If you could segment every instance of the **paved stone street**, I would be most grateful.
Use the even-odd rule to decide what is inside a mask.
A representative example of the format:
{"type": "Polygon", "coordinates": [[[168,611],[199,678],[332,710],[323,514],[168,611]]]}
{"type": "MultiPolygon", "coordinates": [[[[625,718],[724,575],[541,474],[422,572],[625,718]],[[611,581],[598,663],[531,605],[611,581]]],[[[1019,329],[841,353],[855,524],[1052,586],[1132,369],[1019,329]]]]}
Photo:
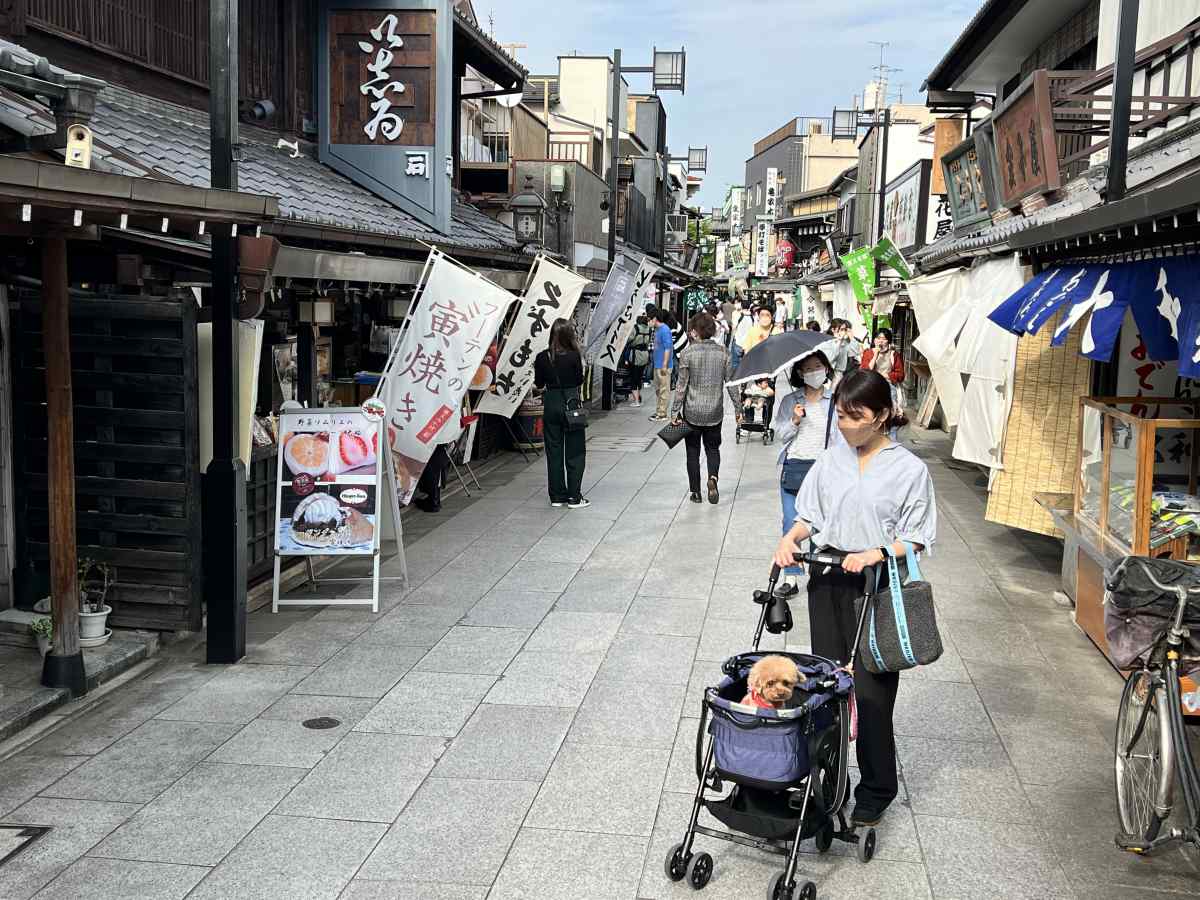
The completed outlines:
{"type": "MultiPolygon", "coordinates": [[[[408,551],[413,589],[386,588],[378,616],[357,608],[299,609],[251,616],[251,650],[238,666],[206,667],[177,649],[0,764],[0,814],[6,822],[52,825],[51,833],[0,869],[0,898],[322,898],[422,900],[685,897],[691,889],[665,880],[662,858],[682,833],[695,786],[692,758],[701,689],[716,679],[720,660],[749,647],[756,611],[749,594],[763,583],[779,520],[775,448],[725,440],[721,505],[687,503],[682,449],[666,454],[642,410],[621,410],[597,420],[590,432],[587,485],[593,506],[581,512],[547,508],[544,463],[513,460],[485,479],[485,495],[455,498],[408,551]],[[333,728],[311,731],[300,723],[321,715],[339,720],[333,728]]],[[[1027,898],[1039,900],[1200,896],[1195,862],[1176,849],[1147,860],[1116,852],[1109,738],[1121,683],[1056,602],[1058,544],[984,523],[976,470],[946,462],[945,436],[911,436],[931,466],[939,493],[940,539],[926,570],[935,584],[947,652],[937,665],[903,676],[896,716],[903,792],[882,825],[877,858],[864,867],[841,845],[822,858],[808,845],[802,864],[824,898],[1027,898]]],[[[717,859],[708,899],[763,897],[779,863],[762,853],[700,838],[717,859]]],[[[806,615],[800,602],[788,647],[807,649],[806,615]]]]}

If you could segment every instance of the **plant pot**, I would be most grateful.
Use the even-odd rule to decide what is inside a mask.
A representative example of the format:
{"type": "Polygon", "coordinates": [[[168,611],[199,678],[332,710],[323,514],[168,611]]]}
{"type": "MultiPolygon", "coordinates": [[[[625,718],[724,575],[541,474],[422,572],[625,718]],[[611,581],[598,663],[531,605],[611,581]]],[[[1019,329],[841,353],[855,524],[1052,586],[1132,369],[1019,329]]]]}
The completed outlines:
{"type": "Polygon", "coordinates": [[[99,612],[88,612],[81,610],[79,614],[79,633],[81,639],[90,639],[105,637],[107,616],[112,612],[111,607],[104,605],[99,612]]]}
{"type": "Polygon", "coordinates": [[[42,635],[35,635],[39,652],[41,656],[45,657],[52,647],[52,639],[42,635]]]}

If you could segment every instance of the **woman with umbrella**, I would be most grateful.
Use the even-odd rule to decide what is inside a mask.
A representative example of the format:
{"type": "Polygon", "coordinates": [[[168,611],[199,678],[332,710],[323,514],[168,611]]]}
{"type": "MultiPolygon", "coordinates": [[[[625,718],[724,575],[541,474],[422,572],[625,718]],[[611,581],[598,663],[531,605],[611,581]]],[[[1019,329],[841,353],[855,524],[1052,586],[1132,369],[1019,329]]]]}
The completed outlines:
{"type": "MultiPolygon", "coordinates": [[[[781,464],[780,491],[782,511],[782,534],[786,535],[795,523],[797,493],[821,452],[839,433],[836,427],[837,414],[832,401],[831,383],[833,374],[832,366],[822,350],[816,350],[793,363],[789,373],[789,381],[795,390],[784,398],[776,411],[774,429],[783,446],[778,456],[781,464]]],[[[797,578],[803,572],[800,566],[789,566],[783,571],[786,577],[776,590],[777,595],[789,596],[798,592],[797,578]]]]}

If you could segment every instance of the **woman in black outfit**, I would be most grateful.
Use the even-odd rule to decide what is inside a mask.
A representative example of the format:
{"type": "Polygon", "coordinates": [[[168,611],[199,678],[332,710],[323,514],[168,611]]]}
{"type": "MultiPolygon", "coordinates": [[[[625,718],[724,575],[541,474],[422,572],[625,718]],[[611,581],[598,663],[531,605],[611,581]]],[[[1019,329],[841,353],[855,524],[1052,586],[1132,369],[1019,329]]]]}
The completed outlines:
{"type": "Polygon", "coordinates": [[[549,348],[535,358],[535,387],[544,390],[544,435],[548,472],[548,486],[551,505],[555,507],[583,508],[591,504],[582,496],[581,487],[585,466],[586,435],[584,430],[570,431],[566,429],[566,409],[569,401],[579,401],[583,377],[582,355],[571,322],[560,318],[551,325],[549,348]]]}

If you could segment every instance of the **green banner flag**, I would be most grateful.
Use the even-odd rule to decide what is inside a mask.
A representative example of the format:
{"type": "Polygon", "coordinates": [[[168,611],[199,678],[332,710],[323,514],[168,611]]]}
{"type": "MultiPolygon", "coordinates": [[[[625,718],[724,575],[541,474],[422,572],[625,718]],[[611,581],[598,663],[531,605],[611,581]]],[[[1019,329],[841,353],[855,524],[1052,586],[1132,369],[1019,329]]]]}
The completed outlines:
{"type": "Polygon", "coordinates": [[[871,302],[873,295],[875,276],[875,260],[872,249],[868,247],[862,247],[838,258],[847,272],[852,289],[857,300],[862,303],[871,302]]]}
{"type": "Polygon", "coordinates": [[[889,267],[896,271],[902,279],[907,280],[912,278],[911,268],[889,234],[885,233],[871,251],[874,258],[880,261],[882,265],[889,267]]]}

